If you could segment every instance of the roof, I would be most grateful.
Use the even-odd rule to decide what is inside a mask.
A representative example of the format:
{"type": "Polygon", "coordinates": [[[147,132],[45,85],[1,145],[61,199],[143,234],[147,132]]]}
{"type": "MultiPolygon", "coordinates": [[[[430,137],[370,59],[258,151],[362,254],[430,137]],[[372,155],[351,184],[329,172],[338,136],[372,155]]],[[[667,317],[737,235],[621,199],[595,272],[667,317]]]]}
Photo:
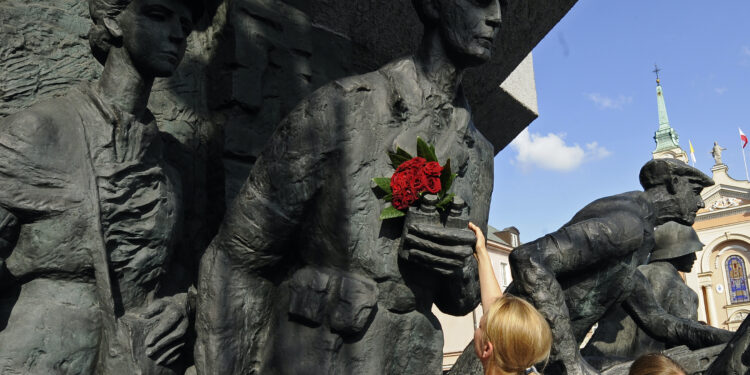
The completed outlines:
{"type": "Polygon", "coordinates": [[[488,224],[487,239],[488,241],[492,241],[500,244],[506,246],[510,247],[512,246],[498,236],[497,234],[501,232],[503,232],[499,230],[489,225],[488,224]]]}

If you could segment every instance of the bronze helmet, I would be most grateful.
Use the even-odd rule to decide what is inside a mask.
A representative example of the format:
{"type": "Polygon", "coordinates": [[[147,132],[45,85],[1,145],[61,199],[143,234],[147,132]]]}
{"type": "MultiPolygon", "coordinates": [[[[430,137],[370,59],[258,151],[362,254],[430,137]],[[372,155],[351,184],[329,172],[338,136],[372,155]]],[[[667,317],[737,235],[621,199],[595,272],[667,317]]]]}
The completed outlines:
{"type": "Polygon", "coordinates": [[[655,247],[650,256],[650,261],[659,260],[672,259],[696,252],[701,250],[705,245],[701,243],[697,234],[693,228],[689,226],[670,221],[655,228],[654,235],[655,243],[655,247]]]}

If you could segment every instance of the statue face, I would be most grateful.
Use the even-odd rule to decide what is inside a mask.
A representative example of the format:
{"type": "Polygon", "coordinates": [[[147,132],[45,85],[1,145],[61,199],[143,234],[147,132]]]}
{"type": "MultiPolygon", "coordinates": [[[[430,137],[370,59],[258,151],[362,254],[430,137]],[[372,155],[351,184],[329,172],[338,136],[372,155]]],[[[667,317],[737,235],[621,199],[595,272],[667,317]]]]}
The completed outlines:
{"type": "Polygon", "coordinates": [[[136,69],[142,74],[154,77],[165,77],[173,74],[183,57],[186,47],[186,38],[192,30],[192,15],[190,9],[179,0],[133,0],[123,12],[116,19],[122,31],[123,46],[129,55],[136,69]]]}
{"type": "Polygon", "coordinates": [[[702,185],[689,176],[677,176],[672,178],[675,192],[672,196],[672,204],[668,206],[668,214],[672,220],[685,225],[693,225],[697,211],[705,206],[700,194],[703,189],[702,185]]]}
{"type": "Polygon", "coordinates": [[[441,36],[448,53],[467,66],[479,65],[489,60],[494,49],[494,44],[501,22],[501,7],[498,0],[441,0],[439,28],[441,36]]]}
{"type": "Polygon", "coordinates": [[[694,263],[697,259],[696,253],[691,253],[674,259],[670,261],[678,271],[689,273],[692,270],[694,263]]]}

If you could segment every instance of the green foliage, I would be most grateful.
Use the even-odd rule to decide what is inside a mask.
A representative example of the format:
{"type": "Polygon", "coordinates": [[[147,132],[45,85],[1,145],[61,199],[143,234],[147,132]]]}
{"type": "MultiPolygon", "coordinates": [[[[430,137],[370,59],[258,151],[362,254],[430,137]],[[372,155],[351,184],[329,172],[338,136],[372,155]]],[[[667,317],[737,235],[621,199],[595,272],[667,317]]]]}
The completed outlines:
{"type": "MultiPolygon", "coordinates": [[[[441,189],[438,194],[439,200],[436,206],[439,210],[444,210],[452,203],[455,193],[446,193],[451,187],[457,175],[451,170],[450,159],[447,159],[440,175],[441,189]]],[[[379,197],[382,193],[382,199],[387,202],[391,202],[393,198],[393,193],[390,184],[391,178],[383,177],[372,178],[377,187],[376,193],[379,197]]],[[[424,158],[428,162],[438,162],[434,146],[417,137],[417,156],[424,158]]],[[[411,154],[397,146],[395,152],[387,152],[389,158],[394,169],[398,169],[401,164],[414,158],[411,154]]],[[[381,210],[380,220],[384,220],[406,216],[406,212],[397,209],[391,205],[381,210]]]]}
{"type": "Polygon", "coordinates": [[[448,159],[443,167],[440,178],[441,184],[441,190],[439,195],[441,198],[445,196],[446,192],[450,189],[453,182],[457,175],[454,173],[452,173],[450,162],[450,159],[448,159]]]}
{"type": "Polygon", "coordinates": [[[405,216],[407,214],[406,213],[400,210],[399,210],[392,206],[388,206],[382,210],[380,216],[380,220],[384,220],[389,219],[405,216]]]}
{"type": "Polygon", "coordinates": [[[423,140],[419,137],[417,137],[417,156],[424,158],[428,162],[437,162],[437,158],[434,150],[434,146],[429,145],[423,140]]]}
{"type": "Polygon", "coordinates": [[[404,157],[408,160],[412,159],[414,157],[406,151],[402,149],[399,147],[397,147],[396,154],[397,154],[404,157]]]}
{"type": "Polygon", "coordinates": [[[447,205],[451,203],[452,202],[455,195],[454,193],[450,193],[441,199],[441,201],[436,204],[437,209],[445,210],[447,205]]]}
{"type": "Polygon", "coordinates": [[[388,194],[392,193],[392,190],[390,184],[390,178],[384,177],[377,177],[372,179],[372,180],[377,186],[379,188],[384,192],[388,194]]]}

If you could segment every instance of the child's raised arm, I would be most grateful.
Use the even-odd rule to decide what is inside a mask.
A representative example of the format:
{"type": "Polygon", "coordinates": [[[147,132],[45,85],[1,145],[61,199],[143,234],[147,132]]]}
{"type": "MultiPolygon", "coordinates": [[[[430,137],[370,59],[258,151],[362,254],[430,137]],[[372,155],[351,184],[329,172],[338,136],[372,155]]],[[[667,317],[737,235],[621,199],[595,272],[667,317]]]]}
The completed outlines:
{"type": "Polygon", "coordinates": [[[496,278],[486,246],[485,236],[479,227],[472,223],[469,223],[469,228],[474,231],[477,238],[474,254],[478,262],[478,270],[481,294],[481,299],[483,312],[485,315],[493,302],[502,296],[502,292],[496,278]]]}

